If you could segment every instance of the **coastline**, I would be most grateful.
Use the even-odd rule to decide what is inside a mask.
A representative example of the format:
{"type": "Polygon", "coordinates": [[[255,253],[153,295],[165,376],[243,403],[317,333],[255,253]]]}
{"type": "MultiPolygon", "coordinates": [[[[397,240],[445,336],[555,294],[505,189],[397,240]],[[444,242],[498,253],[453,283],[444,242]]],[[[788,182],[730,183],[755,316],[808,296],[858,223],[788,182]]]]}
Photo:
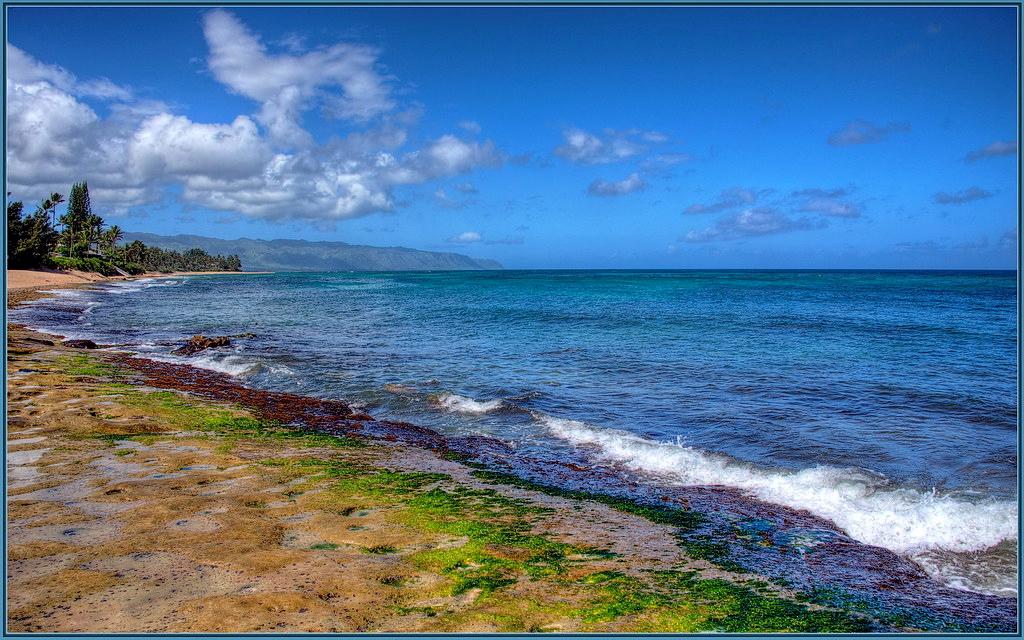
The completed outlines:
{"type": "Polygon", "coordinates": [[[85,285],[100,282],[123,281],[147,278],[173,277],[203,275],[265,275],[273,272],[239,271],[201,271],[179,272],[146,272],[142,274],[125,276],[105,276],[97,273],[72,270],[32,269],[8,269],[6,273],[8,292],[35,289],[44,287],[85,285]]]}
{"type": "Polygon", "coordinates": [[[113,282],[155,278],[166,278],[188,276],[217,275],[267,275],[273,272],[241,271],[237,272],[217,271],[173,272],[146,272],[137,275],[119,276],[106,276],[97,273],[71,270],[35,269],[7,269],[6,274],[6,289],[8,308],[33,299],[44,297],[42,291],[51,288],[73,289],[106,282],[113,282]]]}
{"type": "Polygon", "coordinates": [[[247,390],[219,374],[116,354],[69,349],[44,335],[9,324],[9,447],[19,464],[10,465],[11,586],[24,600],[11,604],[11,630],[125,630],[222,631],[268,630],[371,631],[843,631],[936,628],[935,620],[903,618],[902,625],[810,604],[791,590],[696,553],[680,541],[678,528],[690,511],[680,508],[640,508],[591,496],[553,491],[481,471],[429,430],[354,414],[344,403],[314,404],[303,418],[303,397],[247,390]],[[175,596],[153,586],[185,580],[175,596]],[[280,427],[299,418],[307,430],[280,427]],[[40,567],[50,562],[59,568],[40,577],[40,567]],[[55,585],[77,580],[74,594],[55,585]],[[98,541],[111,533],[122,536],[116,544],[98,541]],[[112,613],[105,610],[114,598],[123,603],[112,613]],[[154,613],[135,619],[148,606],[154,613]]]}

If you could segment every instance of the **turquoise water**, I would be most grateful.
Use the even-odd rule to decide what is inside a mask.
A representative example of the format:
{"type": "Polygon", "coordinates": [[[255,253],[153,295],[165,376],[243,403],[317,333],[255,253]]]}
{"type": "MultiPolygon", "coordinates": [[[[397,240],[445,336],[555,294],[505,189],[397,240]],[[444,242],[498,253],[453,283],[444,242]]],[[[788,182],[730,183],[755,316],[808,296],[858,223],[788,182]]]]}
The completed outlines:
{"type": "Polygon", "coordinates": [[[377,417],[399,418],[451,434],[487,434],[531,455],[556,459],[570,451],[595,465],[618,469],[649,485],[723,485],[763,501],[803,509],[833,522],[854,538],[912,558],[947,584],[990,593],[1015,594],[1016,508],[1016,273],[1003,272],[742,272],[507,271],[443,273],[315,273],[179,278],[111,284],[94,291],[75,291],[15,312],[14,320],[65,335],[86,337],[150,356],[228,372],[250,385],[352,401],[377,417]],[[257,337],[236,339],[233,347],[178,359],[168,353],[190,334],[226,335],[252,332],[257,337]]]}

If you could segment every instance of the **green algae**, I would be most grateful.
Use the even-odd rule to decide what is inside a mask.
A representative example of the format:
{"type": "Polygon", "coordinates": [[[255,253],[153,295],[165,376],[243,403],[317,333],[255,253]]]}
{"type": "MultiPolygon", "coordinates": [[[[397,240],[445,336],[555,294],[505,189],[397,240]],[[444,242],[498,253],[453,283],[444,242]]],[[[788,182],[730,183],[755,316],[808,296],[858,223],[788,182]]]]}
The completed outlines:
{"type": "Polygon", "coordinates": [[[668,506],[641,504],[626,498],[605,494],[576,490],[564,489],[527,480],[511,474],[481,470],[474,470],[471,475],[488,483],[508,485],[535,491],[556,497],[597,502],[621,511],[637,515],[656,523],[669,525],[690,531],[703,523],[704,517],[700,513],[686,509],[668,506]]]}
{"type": "Polygon", "coordinates": [[[123,371],[118,367],[103,361],[96,357],[84,354],[68,354],[58,356],[55,361],[63,372],[71,376],[118,379],[123,375],[123,371]]]}
{"type": "Polygon", "coordinates": [[[575,612],[591,629],[627,617],[631,631],[675,631],[682,632],[705,631],[756,633],[765,632],[838,633],[864,632],[873,629],[869,621],[843,611],[815,608],[752,587],[717,578],[701,578],[695,571],[653,571],[642,578],[617,572],[598,572],[582,578],[579,583],[593,587],[597,592],[595,601],[575,612]]]}
{"type": "Polygon", "coordinates": [[[869,615],[885,625],[901,629],[955,632],[995,632],[997,628],[981,629],[971,627],[953,619],[949,616],[941,616],[923,609],[908,607],[896,607],[873,601],[867,598],[855,595],[838,586],[818,586],[797,595],[797,600],[869,615]]]}
{"type": "Polygon", "coordinates": [[[649,505],[618,496],[577,490],[571,490],[538,483],[510,474],[477,469],[472,472],[473,476],[486,482],[513,486],[559,497],[600,503],[620,511],[638,516],[655,523],[676,527],[678,541],[692,558],[706,560],[730,572],[746,572],[747,568],[730,558],[729,546],[706,535],[697,535],[692,532],[707,521],[703,514],[691,510],[665,505],[649,505]]]}

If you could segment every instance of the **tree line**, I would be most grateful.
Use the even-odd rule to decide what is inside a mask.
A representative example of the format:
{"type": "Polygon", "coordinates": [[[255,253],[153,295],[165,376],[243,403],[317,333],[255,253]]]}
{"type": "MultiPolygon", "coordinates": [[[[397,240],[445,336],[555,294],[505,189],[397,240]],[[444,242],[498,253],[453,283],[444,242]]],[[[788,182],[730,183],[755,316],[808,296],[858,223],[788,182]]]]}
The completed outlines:
{"type": "Polygon", "coordinates": [[[7,206],[7,268],[38,268],[42,267],[85,270],[111,275],[119,270],[134,274],[150,271],[241,271],[241,261],[237,255],[211,255],[200,249],[191,249],[184,252],[164,250],[136,241],[126,245],[120,245],[125,236],[118,225],[107,226],[102,217],[93,213],[87,182],[73,184],[68,198],[66,212],[57,218],[57,206],[65,202],[63,194],[54,193],[40,203],[32,214],[26,215],[22,201],[9,202],[7,206]]]}

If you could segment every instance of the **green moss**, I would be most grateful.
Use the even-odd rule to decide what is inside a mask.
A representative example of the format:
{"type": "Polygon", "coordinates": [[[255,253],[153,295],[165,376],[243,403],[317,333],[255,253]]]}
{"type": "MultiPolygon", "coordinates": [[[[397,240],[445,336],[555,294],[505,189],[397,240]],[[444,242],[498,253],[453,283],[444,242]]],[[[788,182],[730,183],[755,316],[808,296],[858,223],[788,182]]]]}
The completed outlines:
{"type": "Polygon", "coordinates": [[[717,541],[706,535],[693,535],[693,531],[705,522],[705,517],[698,512],[671,506],[642,504],[629,499],[605,494],[563,489],[526,480],[510,474],[481,470],[473,470],[472,475],[487,482],[509,485],[569,499],[591,501],[606,505],[620,511],[635,515],[656,523],[677,527],[679,542],[693,558],[707,560],[728,571],[745,572],[747,568],[731,559],[728,545],[717,541]]]}
{"type": "Polygon", "coordinates": [[[363,548],[362,551],[367,554],[382,555],[397,553],[397,548],[389,545],[375,545],[375,546],[363,548]]]}
{"type": "Polygon", "coordinates": [[[201,431],[226,439],[222,450],[229,452],[238,440],[281,440],[298,446],[313,447],[348,448],[366,446],[363,441],[355,438],[318,433],[291,426],[239,414],[239,410],[234,410],[194,400],[183,394],[169,391],[143,392],[128,386],[121,395],[121,402],[127,406],[134,407],[165,420],[172,425],[181,429],[201,431]]]}
{"type": "Polygon", "coordinates": [[[999,629],[981,629],[969,627],[949,616],[941,616],[923,609],[876,604],[865,598],[854,595],[839,587],[816,587],[808,592],[799,594],[798,599],[820,605],[839,608],[850,611],[866,613],[884,624],[897,628],[906,629],[937,630],[948,632],[976,632],[995,631],[999,629]]]}
{"type": "Polygon", "coordinates": [[[311,545],[309,548],[312,550],[335,550],[339,548],[339,544],[324,542],[311,545]]]}
{"type": "Polygon", "coordinates": [[[625,498],[610,495],[565,489],[533,482],[510,474],[480,470],[474,470],[471,475],[487,482],[509,485],[540,492],[549,495],[571,499],[592,501],[607,505],[617,510],[637,515],[654,522],[678,527],[687,530],[694,529],[704,521],[704,517],[698,512],[675,507],[641,504],[625,498]]]}
{"type": "Polygon", "coordinates": [[[121,374],[120,369],[93,356],[84,354],[70,354],[57,357],[56,362],[63,372],[73,376],[105,378],[118,378],[121,374]]]}
{"type": "Polygon", "coordinates": [[[579,582],[597,590],[597,596],[591,604],[577,611],[577,615],[592,628],[629,616],[631,631],[677,631],[682,632],[705,631],[755,633],[768,632],[845,633],[871,631],[871,624],[866,620],[842,611],[809,608],[805,605],[743,585],[720,579],[705,579],[690,571],[651,572],[645,579],[613,572],[599,572],[585,577],[579,582]]]}

